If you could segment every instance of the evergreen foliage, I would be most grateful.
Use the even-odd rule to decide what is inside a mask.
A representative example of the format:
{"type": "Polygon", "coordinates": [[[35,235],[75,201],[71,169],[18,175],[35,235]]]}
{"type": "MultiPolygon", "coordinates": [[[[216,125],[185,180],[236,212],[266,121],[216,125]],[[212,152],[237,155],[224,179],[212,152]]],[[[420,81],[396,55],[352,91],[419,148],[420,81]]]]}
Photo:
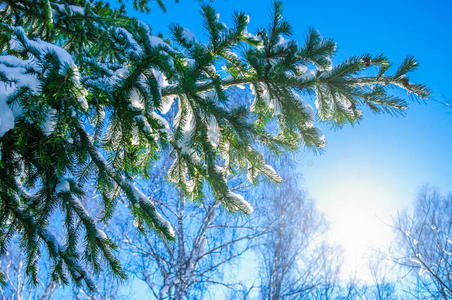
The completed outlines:
{"type": "MultiPolygon", "coordinates": [[[[314,125],[315,112],[302,98],[314,94],[317,114],[321,121],[341,125],[358,121],[362,116],[360,107],[366,106],[376,112],[400,114],[407,103],[390,92],[395,86],[415,97],[426,98],[430,93],[423,85],[411,83],[406,75],[418,65],[413,58],[409,56],[392,76],[386,73],[391,64],[384,56],[364,55],[350,58],[335,67],[331,62],[337,45],[331,40],[322,38],[316,30],[310,30],[302,47],[292,38],[290,24],[283,20],[280,2],[275,2],[272,24],[254,35],[247,32],[248,16],[240,12],[234,13],[232,26],[228,27],[218,19],[213,6],[203,6],[202,13],[208,33],[208,43],[202,43],[187,29],[174,24],[170,40],[154,35],[150,26],[125,14],[124,8],[114,9],[102,1],[74,0],[4,0],[0,16],[0,104],[2,116],[0,127],[0,191],[1,221],[0,249],[4,252],[12,235],[20,234],[27,257],[27,271],[33,281],[37,280],[37,260],[43,247],[54,261],[51,274],[55,281],[66,283],[71,280],[95,288],[89,277],[89,270],[100,271],[99,257],[103,258],[116,275],[125,276],[113,252],[115,246],[98,225],[109,220],[120,197],[125,196],[136,224],[141,231],[152,229],[165,239],[174,240],[174,230],[157,210],[152,200],[133,183],[149,176],[150,168],[162,149],[172,149],[176,159],[168,171],[168,178],[194,200],[203,201],[203,186],[209,185],[219,202],[230,211],[252,212],[252,207],[228,186],[228,176],[246,169],[252,182],[260,173],[278,182],[282,180],[257,149],[264,147],[275,153],[300,147],[319,148],[324,146],[323,136],[314,125]],[[101,219],[94,218],[84,206],[84,190],[95,190],[104,207],[101,219]],[[57,237],[48,228],[49,221],[58,212],[63,215],[65,236],[57,237]],[[277,123],[277,133],[270,130],[277,123]]],[[[135,8],[147,10],[146,1],[135,0],[135,8]]]]}

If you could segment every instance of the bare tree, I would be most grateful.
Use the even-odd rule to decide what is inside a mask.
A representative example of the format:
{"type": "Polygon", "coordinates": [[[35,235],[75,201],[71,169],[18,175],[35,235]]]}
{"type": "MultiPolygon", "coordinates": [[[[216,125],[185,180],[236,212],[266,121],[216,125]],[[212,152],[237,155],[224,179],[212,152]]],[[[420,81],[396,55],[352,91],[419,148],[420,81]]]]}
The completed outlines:
{"type": "MultiPolygon", "coordinates": [[[[363,282],[356,273],[355,274],[351,274],[346,278],[342,278],[338,283],[333,292],[327,299],[344,300],[361,300],[374,299],[375,295],[370,292],[369,286],[363,283],[363,282]]],[[[317,297],[317,299],[322,299],[322,297],[317,297]]]]}
{"type": "MultiPolygon", "coordinates": [[[[271,224],[271,231],[265,235],[265,240],[260,250],[260,260],[262,269],[260,293],[262,299],[305,299],[312,297],[319,299],[326,299],[330,297],[337,285],[339,267],[338,258],[338,251],[324,241],[323,236],[327,229],[327,225],[324,218],[317,210],[313,201],[309,199],[301,188],[299,181],[300,175],[292,171],[284,177],[285,182],[278,186],[267,187],[267,192],[259,213],[263,220],[263,224],[271,224]]],[[[290,169],[291,161],[286,156],[281,163],[286,165],[286,169],[290,169]]]]}
{"type": "MultiPolygon", "coordinates": [[[[26,299],[50,299],[58,286],[49,279],[50,278],[40,276],[38,283],[35,287],[26,277],[26,258],[18,246],[19,241],[14,238],[5,254],[0,257],[0,263],[1,269],[5,276],[3,285],[0,285],[0,293],[1,299],[19,300],[26,299]]],[[[42,262],[41,267],[46,267],[42,262]]]]}
{"type": "Polygon", "coordinates": [[[184,196],[179,196],[174,206],[165,205],[166,216],[178,219],[175,228],[177,240],[173,243],[164,243],[156,236],[141,236],[135,235],[130,231],[124,233],[124,243],[128,245],[127,252],[131,254],[133,258],[128,265],[127,270],[146,283],[153,296],[158,299],[179,299],[192,298],[204,294],[210,285],[218,285],[228,288],[236,288],[238,283],[225,281],[222,272],[223,265],[232,263],[250,248],[250,242],[262,233],[247,225],[247,220],[232,222],[226,222],[225,212],[220,210],[216,201],[207,201],[202,204],[195,204],[185,201],[184,196]]]}
{"type": "Polygon", "coordinates": [[[419,194],[412,214],[404,213],[399,216],[395,222],[394,228],[397,234],[397,248],[398,252],[394,254],[394,260],[399,264],[408,272],[407,279],[413,279],[410,285],[409,292],[417,298],[448,299],[452,299],[452,195],[443,196],[436,189],[429,187],[424,187],[419,194]]]}
{"type": "Polygon", "coordinates": [[[392,260],[384,253],[376,250],[371,257],[369,257],[368,263],[370,275],[371,275],[373,285],[367,287],[367,293],[370,298],[378,300],[388,300],[395,299],[396,285],[395,280],[395,276],[391,277],[389,272],[393,272],[395,266],[392,260]]]}

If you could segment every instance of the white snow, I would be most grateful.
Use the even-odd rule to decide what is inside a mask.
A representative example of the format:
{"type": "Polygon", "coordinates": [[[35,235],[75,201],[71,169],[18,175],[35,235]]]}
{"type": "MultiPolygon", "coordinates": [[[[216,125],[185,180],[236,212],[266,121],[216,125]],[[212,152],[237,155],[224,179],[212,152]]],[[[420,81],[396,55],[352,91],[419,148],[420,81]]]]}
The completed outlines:
{"type": "Polygon", "coordinates": [[[12,56],[2,56],[0,63],[0,71],[7,79],[11,84],[11,86],[14,86],[18,89],[24,87],[28,88],[34,95],[39,91],[40,87],[40,83],[36,76],[36,75],[28,73],[26,69],[24,68],[24,64],[28,62],[19,60],[12,59],[12,56]]]}
{"type": "Polygon", "coordinates": [[[103,77],[99,79],[96,78],[95,82],[88,81],[91,85],[92,84],[100,86],[104,89],[109,92],[112,92],[114,87],[120,84],[125,77],[129,74],[129,67],[127,66],[123,66],[123,67],[116,69],[110,77],[106,76],[103,77]]]}
{"type": "Polygon", "coordinates": [[[61,181],[57,184],[55,189],[55,193],[66,193],[70,191],[70,185],[68,181],[66,180],[62,180],[64,181],[61,181]]]}
{"type": "Polygon", "coordinates": [[[254,179],[256,176],[255,170],[252,166],[252,165],[248,160],[247,162],[247,180],[252,183],[254,183],[254,179]]]}
{"type": "MultiPolygon", "coordinates": [[[[206,66],[206,69],[211,73],[215,74],[217,72],[215,66],[212,64],[210,64],[206,66]]],[[[198,83],[200,83],[199,80],[198,83]]]]}
{"type": "Polygon", "coordinates": [[[107,236],[104,231],[100,229],[96,229],[96,237],[102,240],[106,240],[108,239],[107,236]]]}
{"type": "Polygon", "coordinates": [[[298,65],[296,67],[297,72],[301,73],[299,74],[304,74],[308,69],[306,65],[302,64],[298,65]]]}
{"type": "Polygon", "coordinates": [[[63,4],[54,3],[53,6],[57,8],[59,9],[57,10],[63,11],[65,7],[63,4]]]}
{"type": "MultiPolygon", "coordinates": [[[[251,39],[260,41],[260,38],[252,34],[247,31],[247,28],[245,28],[243,32],[243,35],[246,37],[251,39]]],[[[259,45],[258,44],[256,48],[259,49],[259,50],[263,48],[262,44],[259,45]]]]}
{"type": "MultiPolygon", "coordinates": [[[[190,105],[191,104],[185,103],[185,113],[180,119],[178,124],[183,131],[188,132],[192,131],[194,128],[196,124],[196,123],[193,111],[190,105]]],[[[182,110],[181,112],[181,116],[182,116],[182,110]]]]}
{"type": "Polygon", "coordinates": [[[150,126],[148,122],[144,116],[140,115],[136,116],[135,115],[134,119],[139,122],[142,122],[143,124],[143,128],[144,132],[149,133],[153,132],[152,131],[150,126]]]}
{"type": "Polygon", "coordinates": [[[182,138],[179,142],[180,147],[182,148],[182,152],[187,153],[191,153],[192,151],[191,142],[194,132],[195,132],[196,122],[195,118],[194,113],[191,107],[188,103],[186,103],[185,108],[185,113],[181,119],[180,118],[179,126],[182,132],[182,138]]]}
{"type": "Polygon", "coordinates": [[[351,104],[350,100],[345,97],[343,97],[340,95],[339,94],[336,98],[341,106],[342,106],[343,109],[348,110],[351,105],[351,104]]]}
{"type": "Polygon", "coordinates": [[[242,195],[229,191],[226,196],[231,203],[235,208],[240,210],[246,214],[251,214],[253,211],[253,209],[251,205],[244,199],[242,195]]]}
{"type": "Polygon", "coordinates": [[[27,88],[33,94],[37,94],[40,89],[40,83],[36,76],[28,71],[32,65],[30,60],[25,61],[13,56],[6,55],[8,56],[0,56],[0,72],[10,82],[4,82],[0,83],[0,138],[10,129],[14,128],[15,118],[21,115],[23,111],[19,104],[7,104],[7,99],[20,88],[27,88]]]}
{"type": "Polygon", "coordinates": [[[124,37],[128,45],[125,46],[125,49],[129,56],[130,55],[140,56],[144,54],[143,53],[142,47],[138,44],[131,33],[125,29],[121,28],[117,28],[116,30],[116,34],[120,37],[124,37]]]}
{"type": "Polygon", "coordinates": [[[74,5],[67,5],[68,9],[72,12],[74,12],[78,14],[83,15],[85,14],[85,9],[82,7],[74,5]]]}
{"type": "Polygon", "coordinates": [[[62,48],[52,44],[37,39],[36,41],[29,40],[29,42],[33,45],[38,48],[38,47],[41,48],[44,53],[43,56],[48,53],[53,53],[57,56],[60,63],[60,68],[59,70],[60,74],[65,74],[68,67],[76,67],[73,60],[71,55],[65,50],[62,48]]]}
{"type": "Polygon", "coordinates": [[[170,96],[166,96],[168,97],[162,97],[159,109],[162,114],[167,114],[171,107],[174,102],[175,98],[176,97],[170,96]]]}
{"type": "Polygon", "coordinates": [[[184,28],[182,32],[182,36],[184,40],[185,39],[186,42],[193,43],[196,41],[195,36],[189,29],[185,28],[184,28]]]}
{"type": "Polygon", "coordinates": [[[131,90],[130,95],[129,95],[132,106],[137,109],[143,110],[145,107],[144,103],[140,94],[138,90],[134,88],[134,89],[131,90]]]}
{"type": "Polygon", "coordinates": [[[188,67],[189,66],[190,68],[194,68],[196,65],[196,61],[193,59],[189,58],[185,58],[184,61],[188,67]]]}
{"type": "Polygon", "coordinates": [[[8,131],[14,128],[14,125],[15,119],[12,111],[6,102],[8,95],[7,89],[5,88],[4,88],[3,84],[0,84],[0,138],[8,131]]]}
{"type": "Polygon", "coordinates": [[[54,131],[57,121],[57,110],[52,108],[47,111],[45,119],[41,124],[41,128],[43,132],[46,136],[48,136],[54,131]]]}
{"type": "MultiPolygon", "coordinates": [[[[276,116],[281,115],[282,111],[282,107],[281,104],[278,99],[274,98],[271,98],[271,96],[266,86],[261,84],[258,88],[259,94],[261,98],[265,101],[269,108],[273,110],[273,115],[276,116]]],[[[254,111],[257,99],[257,94],[256,89],[254,85],[250,85],[251,92],[254,98],[250,108],[251,111],[254,111]]]]}
{"type": "Polygon", "coordinates": [[[265,164],[261,169],[264,174],[273,179],[277,182],[282,182],[282,179],[277,173],[271,165],[265,164]]]}
{"type": "Polygon", "coordinates": [[[192,180],[188,178],[186,177],[188,176],[184,176],[184,178],[183,178],[188,192],[191,193],[193,192],[195,187],[195,183],[194,180],[192,180]]]}
{"type": "Polygon", "coordinates": [[[331,101],[325,101],[321,102],[320,99],[320,95],[326,93],[325,88],[321,85],[315,88],[316,97],[315,98],[315,105],[320,117],[324,120],[330,117],[333,109],[333,104],[335,104],[331,101]]]}
{"type": "Polygon", "coordinates": [[[123,67],[118,69],[114,72],[112,77],[119,78],[117,79],[122,78],[123,78],[128,75],[129,71],[129,68],[127,67],[123,67]]]}
{"type": "Polygon", "coordinates": [[[88,103],[85,97],[81,96],[77,98],[78,103],[81,105],[82,109],[86,111],[89,108],[88,103]]]}
{"type": "Polygon", "coordinates": [[[34,69],[37,65],[31,60],[27,60],[25,61],[15,56],[9,55],[3,55],[5,56],[0,56],[0,64],[3,64],[9,67],[19,67],[24,69],[31,68],[33,67],[34,69]]]}
{"type": "Polygon", "coordinates": [[[12,37],[10,42],[10,46],[14,50],[20,51],[26,48],[35,50],[41,55],[37,58],[42,60],[48,53],[52,53],[56,55],[57,58],[60,63],[60,68],[59,70],[60,74],[65,74],[67,70],[65,69],[68,67],[76,67],[73,60],[72,56],[64,49],[60,47],[50,43],[43,41],[39,39],[32,40],[27,37],[22,27],[11,27],[16,35],[16,38],[12,37]]]}
{"type": "MultiPolygon", "coordinates": [[[[270,104],[270,94],[268,90],[265,86],[261,86],[261,96],[266,103],[269,104],[270,104]]],[[[273,108],[272,106],[271,108],[273,108]]]]}
{"type": "Polygon", "coordinates": [[[310,118],[311,119],[307,120],[307,127],[313,127],[314,123],[315,114],[314,110],[312,106],[306,102],[304,100],[300,94],[296,91],[292,89],[292,94],[294,98],[295,98],[303,105],[304,111],[310,118]],[[313,125],[308,125],[308,124],[312,124],[313,125]]]}
{"type": "Polygon", "coordinates": [[[156,69],[152,68],[151,71],[153,74],[158,84],[160,92],[161,94],[161,89],[162,89],[168,86],[169,84],[167,79],[165,75],[160,71],[156,69]]]}
{"type": "Polygon", "coordinates": [[[85,10],[83,7],[74,5],[65,5],[56,3],[52,3],[52,6],[56,7],[59,12],[69,13],[70,16],[77,14],[83,15],[85,14],[85,10]]]}
{"type": "Polygon", "coordinates": [[[159,130],[161,131],[167,135],[170,139],[172,136],[172,132],[169,124],[167,120],[166,119],[155,112],[152,112],[152,117],[157,120],[158,123],[163,126],[163,128],[159,130]]]}
{"type": "Polygon", "coordinates": [[[138,128],[137,127],[133,127],[131,133],[131,139],[130,141],[132,145],[139,145],[140,139],[139,141],[139,137],[138,128]]]}
{"type": "MultiPolygon", "coordinates": [[[[36,62],[45,60],[45,56],[49,53],[54,54],[59,63],[59,74],[65,75],[70,67],[74,72],[73,80],[78,87],[79,93],[77,100],[85,111],[89,108],[86,99],[87,91],[80,86],[80,77],[77,66],[75,65],[71,55],[67,51],[62,48],[38,39],[28,39],[22,27],[10,27],[14,32],[10,40],[10,45],[12,49],[22,51],[25,49],[29,50],[29,60],[23,60],[11,55],[0,56],[0,71],[7,79],[9,86],[0,86],[0,104],[2,107],[0,131],[2,136],[8,130],[13,128],[14,120],[11,119],[10,106],[9,110],[5,102],[10,95],[22,88],[26,88],[34,95],[38,94],[41,88],[41,84],[36,74],[42,73],[42,67],[36,62]]],[[[50,110],[42,126],[43,131],[48,135],[52,132],[55,125],[54,119],[57,111],[50,110]]],[[[18,115],[22,112],[21,107],[13,107],[12,113],[18,115]]]]}
{"type": "Polygon", "coordinates": [[[286,40],[281,34],[279,37],[279,40],[277,44],[275,45],[283,48],[287,48],[294,43],[296,42],[292,40],[286,40]]]}
{"type": "Polygon", "coordinates": [[[208,139],[211,145],[215,148],[218,146],[219,142],[220,135],[220,131],[218,123],[214,115],[209,115],[207,119],[207,133],[208,139]]]}
{"type": "Polygon", "coordinates": [[[40,234],[41,234],[43,238],[46,242],[47,243],[51,245],[52,249],[55,253],[59,253],[59,252],[61,248],[60,244],[59,244],[54,235],[51,234],[49,230],[43,229],[45,230],[41,230],[40,234]]]}
{"type": "Polygon", "coordinates": [[[277,46],[279,46],[284,48],[287,47],[290,41],[291,40],[285,40],[283,36],[281,35],[279,36],[279,40],[276,45],[277,46]]]}
{"type": "Polygon", "coordinates": [[[80,199],[73,196],[72,195],[71,200],[73,205],[78,207],[79,210],[83,216],[83,218],[88,219],[92,221],[92,219],[89,214],[85,207],[84,206],[81,202],[80,199]]]}
{"type": "Polygon", "coordinates": [[[152,47],[163,47],[168,45],[160,38],[161,37],[149,35],[149,40],[152,47]]]}
{"type": "Polygon", "coordinates": [[[24,50],[24,48],[21,43],[16,37],[12,36],[10,40],[9,41],[9,45],[10,49],[20,52],[24,50]]]}
{"type": "Polygon", "coordinates": [[[309,69],[305,71],[301,76],[302,79],[307,80],[312,80],[316,75],[316,71],[314,70],[309,69]]]}
{"type": "Polygon", "coordinates": [[[319,128],[315,128],[316,131],[318,136],[321,143],[322,144],[318,147],[324,147],[325,143],[325,137],[321,130],[319,128]]]}
{"type": "Polygon", "coordinates": [[[281,115],[282,113],[282,108],[281,104],[279,100],[275,98],[272,98],[269,105],[270,108],[273,108],[273,115],[276,116],[281,115]]]}
{"type": "MultiPolygon", "coordinates": [[[[134,196],[136,200],[137,200],[141,203],[145,203],[150,206],[154,208],[155,208],[154,204],[148,199],[148,197],[135,186],[134,183],[124,181],[123,184],[126,184],[130,186],[134,196]]],[[[154,210],[153,214],[154,220],[157,224],[158,229],[159,228],[165,228],[170,236],[174,236],[175,234],[174,230],[169,222],[161,216],[158,212],[154,210]]]]}
{"type": "Polygon", "coordinates": [[[192,132],[188,132],[182,131],[182,137],[178,144],[181,148],[182,153],[186,154],[190,154],[193,152],[192,143],[191,145],[192,136],[192,132]]]}
{"type": "Polygon", "coordinates": [[[333,65],[331,57],[328,57],[327,59],[328,61],[328,65],[323,69],[327,71],[331,71],[333,69],[333,65]]]}
{"type": "Polygon", "coordinates": [[[255,110],[255,108],[257,100],[257,93],[254,85],[252,84],[250,84],[250,88],[252,97],[252,102],[250,106],[250,110],[253,111],[255,110]]]}

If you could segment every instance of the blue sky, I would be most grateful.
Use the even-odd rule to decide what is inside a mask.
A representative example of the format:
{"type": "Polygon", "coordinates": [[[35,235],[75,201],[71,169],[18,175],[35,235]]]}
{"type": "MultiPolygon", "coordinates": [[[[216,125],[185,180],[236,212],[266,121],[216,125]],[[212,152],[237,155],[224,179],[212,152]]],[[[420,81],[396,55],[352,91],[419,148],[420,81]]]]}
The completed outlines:
{"type": "MultiPolygon", "coordinates": [[[[452,47],[451,25],[452,5],[449,1],[283,1],[284,16],[293,26],[294,39],[302,42],[309,27],[317,28],[324,37],[332,38],[338,43],[336,63],[347,57],[367,53],[376,55],[383,52],[396,66],[408,55],[413,55],[421,66],[410,76],[412,81],[426,84],[433,92],[431,99],[423,103],[411,103],[405,117],[392,117],[384,115],[374,115],[364,110],[364,119],[353,127],[349,126],[338,130],[331,130],[327,127],[321,126],[326,136],[327,146],[323,154],[317,155],[307,152],[302,153],[299,164],[305,179],[305,187],[331,221],[332,239],[344,247],[348,258],[363,254],[366,247],[382,245],[390,241],[390,230],[387,225],[399,210],[410,207],[421,184],[431,184],[437,186],[444,192],[452,191],[452,108],[443,104],[452,101],[451,71],[452,61],[449,57],[452,47]]],[[[198,1],[182,0],[178,4],[168,1],[168,13],[163,13],[154,5],[149,15],[134,14],[154,27],[154,33],[161,32],[168,36],[168,25],[175,22],[190,29],[201,40],[204,33],[198,1]]],[[[272,1],[216,0],[212,4],[220,14],[222,21],[228,23],[233,10],[241,10],[250,15],[249,32],[269,24],[272,1]]]]}

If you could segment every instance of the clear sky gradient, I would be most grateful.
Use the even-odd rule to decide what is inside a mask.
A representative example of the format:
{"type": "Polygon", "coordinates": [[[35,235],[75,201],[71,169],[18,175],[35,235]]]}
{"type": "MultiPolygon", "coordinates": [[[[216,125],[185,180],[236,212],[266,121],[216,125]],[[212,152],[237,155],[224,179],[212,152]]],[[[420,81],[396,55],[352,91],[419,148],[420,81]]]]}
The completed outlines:
{"type": "MultiPolygon", "coordinates": [[[[375,55],[383,53],[398,66],[407,55],[413,55],[421,65],[410,77],[412,81],[426,84],[433,92],[431,99],[424,104],[411,103],[405,117],[392,117],[385,115],[374,115],[365,109],[364,119],[353,127],[347,126],[339,130],[332,130],[321,125],[326,137],[327,147],[321,155],[303,152],[299,164],[305,178],[305,187],[331,222],[331,239],[343,245],[350,268],[355,267],[357,262],[349,262],[363,255],[367,247],[387,244],[391,237],[387,223],[401,209],[410,207],[421,184],[431,184],[437,186],[444,192],[452,191],[452,82],[451,78],[452,61],[450,57],[452,46],[452,1],[283,1],[284,16],[293,26],[293,37],[302,43],[309,27],[317,28],[323,36],[333,38],[337,43],[338,48],[335,64],[347,57],[368,53],[375,55]],[[451,102],[451,107],[447,107],[446,102],[451,102]]],[[[168,1],[168,13],[162,13],[154,4],[149,15],[133,14],[152,25],[155,33],[169,34],[168,25],[174,22],[188,28],[202,40],[205,35],[197,1],[181,0],[179,4],[168,1]]],[[[214,0],[213,5],[220,14],[223,22],[230,24],[230,15],[235,10],[241,10],[250,15],[249,31],[254,33],[255,29],[268,25],[273,2],[265,0],[214,0]]]]}

